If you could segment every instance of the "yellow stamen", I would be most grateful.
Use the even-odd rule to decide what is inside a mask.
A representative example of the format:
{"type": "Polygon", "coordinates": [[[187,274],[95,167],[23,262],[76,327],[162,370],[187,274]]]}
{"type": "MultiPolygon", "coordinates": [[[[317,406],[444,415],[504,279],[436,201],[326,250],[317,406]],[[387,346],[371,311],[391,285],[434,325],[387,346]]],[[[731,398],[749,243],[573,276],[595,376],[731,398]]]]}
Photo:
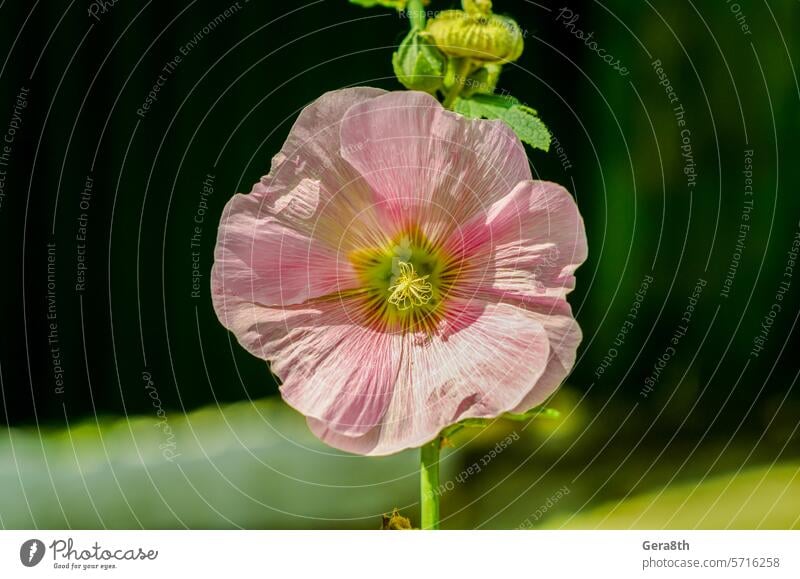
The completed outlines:
{"type": "Polygon", "coordinates": [[[396,278],[395,283],[388,288],[390,294],[388,301],[400,310],[407,310],[415,306],[420,306],[429,302],[432,297],[432,287],[430,283],[425,281],[429,276],[418,276],[415,271],[413,265],[407,262],[399,261],[400,275],[396,278]]]}

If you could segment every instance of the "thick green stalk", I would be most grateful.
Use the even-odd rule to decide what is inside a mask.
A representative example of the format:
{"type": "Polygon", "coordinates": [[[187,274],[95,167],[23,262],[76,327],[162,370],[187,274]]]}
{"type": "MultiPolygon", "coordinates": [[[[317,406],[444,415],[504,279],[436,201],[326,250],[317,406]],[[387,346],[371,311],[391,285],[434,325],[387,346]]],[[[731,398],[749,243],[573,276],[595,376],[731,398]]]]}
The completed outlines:
{"type": "Polygon", "coordinates": [[[421,29],[425,27],[426,21],[425,9],[422,0],[409,0],[407,4],[407,10],[412,29],[416,28],[421,29]]]}
{"type": "Polygon", "coordinates": [[[457,97],[458,97],[466,82],[467,78],[472,71],[473,64],[469,57],[459,58],[456,65],[453,85],[448,90],[442,105],[446,108],[451,109],[457,97]]]}
{"type": "Polygon", "coordinates": [[[439,468],[441,439],[438,437],[431,442],[421,447],[420,452],[420,490],[421,524],[422,530],[439,530],[439,520],[440,516],[439,509],[440,500],[439,491],[439,468]]]}

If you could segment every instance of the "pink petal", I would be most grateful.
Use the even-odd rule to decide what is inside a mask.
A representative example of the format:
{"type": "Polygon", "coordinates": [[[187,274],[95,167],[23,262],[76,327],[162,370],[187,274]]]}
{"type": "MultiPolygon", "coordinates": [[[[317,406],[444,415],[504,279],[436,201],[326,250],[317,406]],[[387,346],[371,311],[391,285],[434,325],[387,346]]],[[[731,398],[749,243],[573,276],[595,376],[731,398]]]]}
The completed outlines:
{"type": "Polygon", "coordinates": [[[213,290],[267,305],[288,305],[355,287],[354,273],[346,254],[351,248],[375,241],[369,235],[378,230],[372,210],[373,196],[368,187],[339,155],[339,129],[344,112],[353,105],[383,94],[380,89],[356,88],[326,93],[301,112],[280,152],[273,159],[271,172],[255,185],[250,195],[236,195],[227,204],[219,228],[212,282],[213,290]]]}
{"type": "Polygon", "coordinates": [[[565,297],[574,287],[574,271],[586,259],[587,247],[584,225],[574,200],[564,188],[554,183],[538,181],[526,181],[518,185],[509,195],[498,201],[482,216],[476,216],[447,241],[448,251],[464,260],[464,270],[455,289],[457,295],[487,300],[501,300],[527,309],[546,329],[550,344],[550,357],[544,374],[514,410],[522,412],[542,403],[564,380],[573,366],[582,334],[565,297]]]}
{"type": "Polygon", "coordinates": [[[263,211],[269,213],[286,226],[331,246],[348,250],[365,242],[376,242],[372,236],[377,235],[379,242],[384,239],[375,217],[373,206],[375,198],[368,185],[352,167],[341,157],[340,128],[345,112],[351,107],[382,95],[384,90],[360,87],[327,92],[302,110],[292,128],[280,152],[273,158],[270,173],[253,186],[251,193],[263,201],[263,211]]]}
{"type": "Polygon", "coordinates": [[[382,455],[421,445],[432,439],[446,426],[467,417],[494,417],[517,406],[545,372],[550,353],[548,336],[539,319],[526,310],[511,305],[456,301],[451,306],[442,334],[427,338],[406,334],[402,344],[402,362],[391,400],[380,423],[362,436],[344,436],[327,421],[312,417],[308,420],[310,428],[325,442],[340,449],[361,454],[382,455]]]}
{"type": "Polygon", "coordinates": [[[387,203],[388,221],[398,228],[421,222],[428,237],[434,241],[443,237],[472,215],[483,211],[495,201],[508,193],[519,181],[532,179],[526,155],[519,140],[505,123],[498,121],[475,121],[445,110],[434,98],[424,92],[391,92],[360,103],[348,109],[341,127],[342,155],[387,203]]]}
{"type": "Polygon", "coordinates": [[[312,298],[327,295],[358,286],[358,281],[349,261],[338,254],[337,250],[301,232],[292,229],[261,208],[262,203],[257,196],[236,194],[228,203],[221,220],[215,252],[215,262],[211,273],[213,293],[226,294],[264,305],[286,305],[299,303],[312,298]]]}
{"type": "Polygon", "coordinates": [[[464,267],[457,289],[463,297],[475,296],[485,299],[513,298],[517,299],[562,298],[574,288],[574,271],[587,257],[587,244],[583,221],[574,200],[564,188],[554,183],[539,181],[526,181],[518,184],[510,194],[495,202],[484,214],[476,216],[451,236],[446,245],[450,253],[463,259],[464,267]]]}
{"type": "Polygon", "coordinates": [[[577,349],[582,339],[582,333],[579,325],[572,315],[571,308],[567,301],[552,299],[550,307],[545,308],[544,303],[537,304],[539,311],[533,311],[528,308],[532,315],[540,322],[547,332],[550,348],[550,353],[546,370],[533,387],[523,399],[512,411],[520,413],[525,412],[541,404],[557,390],[567,377],[575,363],[577,349]]]}
{"type": "Polygon", "coordinates": [[[375,331],[360,324],[358,308],[351,302],[328,300],[282,308],[272,308],[223,295],[214,295],[214,303],[224,324],[236,335],[242,346],[258,357],[272,362],[272,372],[282,380],[281,391],[284,400],[306,416],[323,420],[333,430],[343,435],[355,436],[365,433],[379,423],[389,403],[400,365],[401,339],[399,335],[375,331]]]}

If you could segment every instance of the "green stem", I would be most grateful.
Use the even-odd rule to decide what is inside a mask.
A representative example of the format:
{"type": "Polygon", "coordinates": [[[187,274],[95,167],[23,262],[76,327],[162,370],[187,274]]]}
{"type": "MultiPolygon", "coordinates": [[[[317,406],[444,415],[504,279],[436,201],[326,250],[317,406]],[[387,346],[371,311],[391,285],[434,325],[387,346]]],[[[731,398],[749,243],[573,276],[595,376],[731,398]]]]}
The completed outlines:
{"type": "Polygon", "coordinates": [[[451,109],[453,104],[464,86],[466,79],[472,70],[472,63],[470,58],[465,57],[460,59],[456,66],[455,77],[454,82],[447,93],[443,102],[443,106],[448,109],[451,109]]]}
{"type": "Polygon", "coordinates": [[[439,506],[440,502],[439,491],[439,468],[441,439],[438,437],[431,442],[421,447],[420,452],[420,494],[421,516],[421,529],[426,530],[439,530],[439,506]]]}
{"type": "Polygon", "coordinates": [[[412,30],[416,28],[421,29],[425,27],[426,23],[426,18],[424,6],[422,0],[409,0],[406,7],[412,30]]]}

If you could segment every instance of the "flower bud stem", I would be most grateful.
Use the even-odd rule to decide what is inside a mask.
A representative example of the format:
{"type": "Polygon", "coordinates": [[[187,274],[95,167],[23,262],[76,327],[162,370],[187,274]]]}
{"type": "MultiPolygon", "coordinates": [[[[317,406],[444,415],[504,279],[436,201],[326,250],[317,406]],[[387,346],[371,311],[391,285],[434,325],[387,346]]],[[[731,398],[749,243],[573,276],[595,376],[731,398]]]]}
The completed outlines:
{"type": "Polygon", "coordinates": [[[422,0],[409,0],[406,8],[411,26],[412,29],[423,29],[426,24],[426,16],[424,6],[422,0]]]}
{"type": "Polygon", "coordinates": [[[453,104],[465,85],[467,78],[472,71],[472,62],[470,58],[463,57],[459,60],[456,66],[454,81],[447,93],[443,102],[443,106],[448,109],[452,109],[453,104]]]}
{"type": "Polygon", "coordinates": [[[421,447],[420,452],[420,496],[421,530],[439,530],[440,511],[439,506],[440,502],[439,491],[439,470],[441,438],[437,436],[434,440],[421,447]]]}

